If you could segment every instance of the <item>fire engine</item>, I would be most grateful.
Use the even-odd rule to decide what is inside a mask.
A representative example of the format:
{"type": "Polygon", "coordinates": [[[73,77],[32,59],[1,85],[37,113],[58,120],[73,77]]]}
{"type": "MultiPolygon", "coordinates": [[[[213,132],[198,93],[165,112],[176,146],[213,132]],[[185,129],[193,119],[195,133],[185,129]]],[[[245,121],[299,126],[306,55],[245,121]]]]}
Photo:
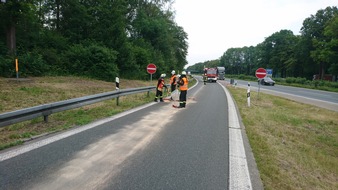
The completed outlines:
{"type": "Polygon", "coordinates": [[[207,77],[207,81],[210,82],[216,82],[217,80],[218,75],[217,68],[205,68],[205,73],[207,77]]]}
{"type": "Polygon", "coordinates": [[[218,79],[223,80],[224,80],[224,69],[225,71],[224,67],[216,67],[214,68],[204,68],[204,75],[206,75],[206,80],[209,82],[216,82],[218,79]]]}

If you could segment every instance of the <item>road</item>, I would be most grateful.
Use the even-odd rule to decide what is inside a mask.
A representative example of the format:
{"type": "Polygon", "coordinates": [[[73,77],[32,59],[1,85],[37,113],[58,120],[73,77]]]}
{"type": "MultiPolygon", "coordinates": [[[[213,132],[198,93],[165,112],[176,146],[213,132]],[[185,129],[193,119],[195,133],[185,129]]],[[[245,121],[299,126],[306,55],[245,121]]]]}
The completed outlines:
{"type": "MultiPolygon", "coordinates": [[[[266,93],[279,96],[293,100],[299,102],[313,105],[334,111],[338,112],[338,93],[318,90],[309,89],[293,87],[280,85],[276,84],[275,86],[267,86],[261,85],[259,86],[257,82],[250,82],[251,90],[256,92],[260,91],[266,93]]],[[[247,88],[249,82],[241,80],[236,80],[237,82],[237,86],[238,86],[242,88],[247,88]]],[[[230,78],[225,80],[230,81],[230,78]]]]}
{"type": "Polygon", "coordinates": [[[24,145],[0,152],[0,189],[122,189],[236,189],[242,185],[247,189],[262,189],[249,146],[244,149],[248,144],[242,129],[230,125],[239,121],[230,122],[232,118],[237,116],[233,108],[229,107],[225,90],[219,83],[205,85],[199,83],[188,92],[187,108],[179,109],[172,107],[172,102],[154,103],[84,126],[79,127],[69,131],[43,137],[29,142],[24,145]],[[233,140],[235,145],[229,144],[229,135],[233,140]],[[244,144],[240,138],[243,133],[244,144]]]}

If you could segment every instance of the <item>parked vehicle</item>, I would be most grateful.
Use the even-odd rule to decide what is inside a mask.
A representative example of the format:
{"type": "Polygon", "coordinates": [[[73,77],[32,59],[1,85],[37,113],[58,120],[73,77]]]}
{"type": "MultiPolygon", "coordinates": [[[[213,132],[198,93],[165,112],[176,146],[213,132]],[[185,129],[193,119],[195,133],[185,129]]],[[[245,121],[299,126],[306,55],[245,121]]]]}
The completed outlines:
{"type": "Polygon", "coordinates": [[[267,85],[275,86],[273,85],[275,85],[275,81],[273,80],[269,77],[265,77],[261,79],[258,79],[258,84],[267,85]]]}

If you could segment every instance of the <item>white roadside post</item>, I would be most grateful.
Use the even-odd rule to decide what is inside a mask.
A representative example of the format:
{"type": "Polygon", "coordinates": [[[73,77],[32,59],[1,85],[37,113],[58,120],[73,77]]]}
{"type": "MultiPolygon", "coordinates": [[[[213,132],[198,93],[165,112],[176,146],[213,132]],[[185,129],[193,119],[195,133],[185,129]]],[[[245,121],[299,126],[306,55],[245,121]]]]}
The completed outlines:
{"type": "MultiPolygon", "coordinates": [[[[115,80],[116,86],[116,90],[119,91],[119,77],[116,77],[115,80]]],[[[118,107],[119,103],[119,95],[116,99],[116,104],[118,107]]]]}
{"type": "Polygon", "coordinates": [[[119,78],[117,76],[115,79],[116,86],[116,90],[119,90],[119,78]]]}
{"type": "Polygon", "coordinates": [[[250,82],[248,82],[247,96],[247,99],[248,107],[250,107],[250,82]]]}

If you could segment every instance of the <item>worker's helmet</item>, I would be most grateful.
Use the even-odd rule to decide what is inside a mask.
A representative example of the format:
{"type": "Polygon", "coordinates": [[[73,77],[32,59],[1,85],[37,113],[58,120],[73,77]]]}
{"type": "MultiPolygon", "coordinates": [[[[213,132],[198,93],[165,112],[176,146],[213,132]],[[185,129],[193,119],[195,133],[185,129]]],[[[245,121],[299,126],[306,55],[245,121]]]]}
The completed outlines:
{"type": "Polygon", "coordinates": [[[171,74],[173,74],[171,75],[175,74],[175,70],[172,70],[171,74]]]}
{"type": "Polygon", "coordinates": [[[165,74],[161,74],[160,78],[161,77],[163,78],[167,75],[165,74]]]}
{"type": "Polygon", "coordinates": [[[182,75],[186,75],[186,71],[182,71],[181,75],[182,73],[182,75]]]}

